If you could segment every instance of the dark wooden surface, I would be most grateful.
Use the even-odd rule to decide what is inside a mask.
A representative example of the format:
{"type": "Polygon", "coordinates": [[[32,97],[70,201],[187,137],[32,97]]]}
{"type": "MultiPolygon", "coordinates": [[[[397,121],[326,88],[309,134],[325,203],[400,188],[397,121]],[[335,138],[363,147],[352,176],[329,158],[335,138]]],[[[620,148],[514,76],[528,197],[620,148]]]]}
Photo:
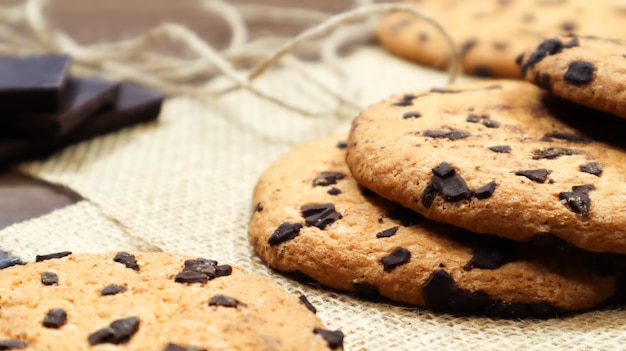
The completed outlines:
{"type": "MultiPolygon", "coordinates": [[[[197,1],[187,0],[118,0],[96,1],[74,0],[56,0],[50,1],[46,11],[47,18],[56,26],[68,33],[80,43],[88,44],[134,37],[162,23],[181,23],[193,30],[203,38],[217,48],[223,48],[231,38],[228,28],[222,20],[201,10],[197,1]]],[[[0,230],[13,224],[37,217],[76,202],[80,197],[68,190],[52,186],[17,173],[5,170],[0,172],[0,230]]],[[[258,0],[254,1],[230,0],[234,4],[274,5],[288,7],[303,7],[330,12],[338,12],[349,8],[354,3],[350,0],[323,0],[309,1],[287,0],[258,0]]],[[[309,27],[311,23],[302,23],[267,21],[257,21],[249,23],[252,39],[276,34],[294,35],[309,27]]],[[[17,4],[22,1],[10,0],[0,0],[0,6],[17,4]]],[[[3,240],[0,236],[0,248],[3,240]]]]}

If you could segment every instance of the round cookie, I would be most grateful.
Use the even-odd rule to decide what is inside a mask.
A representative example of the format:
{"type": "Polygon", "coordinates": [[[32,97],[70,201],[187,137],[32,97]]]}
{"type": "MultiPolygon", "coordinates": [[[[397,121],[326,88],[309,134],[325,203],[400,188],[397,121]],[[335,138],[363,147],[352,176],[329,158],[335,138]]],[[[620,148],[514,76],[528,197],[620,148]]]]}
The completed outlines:
{"type": "Polygon", "coordinates": [[[544,40],[532,50],[528,50],[519,58],[522,74],[526,80],[571,101],[620,116],[626,119],[626,62],[626,43],[615,40],[604,39],[596,37],[584,37],[570,36],[568,37],[557,37],[544,40]]]}
{"type": "MultiPolygon", "coordinates": [[[[520,78],[519,68],[515,63],[516,56],[539,41],[556,35],[571,33],[604,37],[618,37],[626,40],[626,11],[611,0],[589,1],[585,0],[408,0],[413,4],[430,14],[447,28],[462,54],[462,65],[467,74],[508,78],[520,78]]],[[[392,53],[425,65],[441,69],[447,67],[450,51],[442,34],[436,31],[432,25],[405,12],[397,12],[384,17],[376,30],[376,34],[381,44],[392,53]]]]}
{"type": "Polygon", "coordinates": [[[495,234],[522,242],[550,234],[587,250],[626,253],[626,165],[625,120],[571,103],[524,81],[496,80],[400,95],[369,107],[354,120],[349,139],[347,162],[353,175],[359,183],[382,195],[435,220],[452,224],[479,233],[495,234]]]}
{"type": "Polygon", "coordinates": [[[219,264],[211,260],[166,253],[132,253],[121,252],[106,254],[78,254],[62,253],[38,257],[39,262],[7,268],[0,271],[0,349],[50,350],[57,349],[95,350],[99,349],[148,350],[321,350],[341,349],[343,335],[338,331],[326,330],[317,317],[297,298],[289,294],[267,279],[249,274],[239,267],[219,264]]]}
{"type": "Polygon", "coordinates": [[[382,296],[396,301],[448,312],[494,315],[503,317],[554,316],[559,312],[588,309],[603,301],[615,292],[615,277],[604,273],[600,275],[590,268],[600,263],[599,257],[573,248],[545,249],[492,236],[473,234],[452,226],[434,222],[360,187],[351,176],[345,161],[345,144],[340,142],[341,136],[331,137],[295,148],[282,157],[263,173],[254,191],[254,211],[249,226],[249,239],[257,254],[271,266],[281,271],[302,273],[327,286],[372,297],[382,296]]]}

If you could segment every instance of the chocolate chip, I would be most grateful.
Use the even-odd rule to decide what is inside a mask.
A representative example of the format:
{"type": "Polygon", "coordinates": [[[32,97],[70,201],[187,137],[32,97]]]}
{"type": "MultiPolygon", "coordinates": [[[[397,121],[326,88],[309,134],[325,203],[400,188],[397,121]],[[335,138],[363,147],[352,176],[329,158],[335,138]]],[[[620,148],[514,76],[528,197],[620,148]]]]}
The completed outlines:
{"type": "Polygon", "coordinates": [[[515,254],[511,241],[495,239],[479,244],[474,250],[473,256],[467,264],[465,264],[463,268],[468,271],[474,268],[483,269],[494,270],[515,259],[514,252],[515,254]]]}
{"type": "Polygon", "coordinates": [[[580,214],[584,217],[589,216],[590,211],[591,201],[588,192],[592,190],[595,190],[595,186],[588,184],[587,185],[577,186],[572,187],[572,192],[563,192],[559,193],[559,199],[565,204],[574,212],[580,214]]]}
{"type": "Polygon", "coordinates": [[[44,318],[42,323],[44,327],[49,328],[57,329],[61,327],[66,324],[67,318],[67,314],[65,310],[61,309],[50,309],[44,318]]]}
{"type": "Polygon", "coordinates": [[[208,305],[211,306],[233,307],[242,306],[246,306],[246,304],[241,302],[236,299],[232,297],[221,294],[216,294],[209,300],[208,305]]]}
{"type": "Polygon", "coordinates": [[[566,21],[560,25],[561,29],[566,32],[571,32],[575,31],[578,27],[578,26],[576,23],[568,21],[566,21]]]}
{"type": "Polygon", "coordinates": [[[224,264],[226,265],[220,265],[216,266],[216,277],[222,277],[231,275],[233,270],[232,267],[233,266],[228,265],[224,264]]]}
{"type": "Polygon", "coordinates": [[[353,282],[353,286],[355,291],[358,295],[363,296],[369,298],[379,298],[380,294],[378,289],[375,285],[363,282],[353,282]]]}
{"type": "Polygon", "coordinates": [[[498,146],[493,146],[489,147],[489,151],[490,150],[497,153],[510,153],[511,151],[511,146],[509,145],[496,145],[498,146]]]}
{"type": "Polygon", "coordinates": [[[496,185],[495,181],[492,181],[487,184],[478,188],[474,191],[474,196],[479,199],[485,199],[491,197],[495,191],[496,187],[496,185]]]}
{"type": "Polygon", "coordinates": [[[440,194],[441,190],[441,185],[438,179],[433,177],[427,185],[424,190],[422,194],[422,198],[421,202],[426,209],[430,208],[436,197],[440,194]]]}
{"type": "Polygon", "coordinates": [[[521,53],[516,57],[515,62],[518,66],[522,64],[524,56],[524,53],[523,52],[521,53]]]}
{"type": "Polygon", "coordinates": [[[392,104],[392,106],[397,106],[402,107],[411,106],[413,105],[413,101],[416,97],[415,95],[409,94],[405,94],[400,100],[392,104]]]}
{"type": "Polygon", "coordinates": [[[269,245],[273,246],[285,242],[294,238],[298,235],[300,230],[303,226],[299,223],[293,223],[284,222],[273,232],[268,240],[269,245]]]}
{"type": "Polygon", "coordinates": [[[341,331],[337,330],[338,331],[332,331],[319,328],[314,328],[314,333],[323,337],[326,341],[329,347],[334,350],[343,347],[343,343],[344,335],[341,331]]]}
{"type": "Polygon", "coordinates": [[[461,57],[465,57],[468,52],[474,47],[477,45],[478,41],[475,39],[470,39],[461,44],[460,51],[459,49],[461,57]]]}
{"type": "Polygon", "coordinates": [[[452,141],[466,138],[470,136],[468,132],[461,130],[444,131],[442,130],[425,130],[423,133],[424,136],[434,138],[446,138],[452,141]]]}
{"type": "Polygon", "coordinates": [[[581,154],[582,152],[579,150],[571,149],[556,147],[551,147],[541,150],[536,150],[533,154],[532,158],[535,160],[546,159],[552,160],[557,158],[561,156],[565,156],[581,154]]]}
{"type": "Polygon", "coordinates": [[[545,183],[550,172],[548,170],[544,169],[536,169],[532,170],[522,170],[515,172],[515,175],[522,176],[523,176],[534,182],[539,183],[545,183]]]}
{"type": "Polygon", "coordinates": [[[593,81],[595,69],[593,63],[581,61],[572,61],[569,65],[564,75],[564,79],[569,82],[575,85],[584,85],[589,83],[593,81]]]}
{"type": "Polygon", "coordinates": [[[562,51],[563,47],[563,43],[557,38],[549,39],[543,41],[537,48],[529,57],[526,61],[521,67],[522,75],[525,76],[527,71],[541,61],[547,56],[556,54],[562,51]]]}
{"type": "Polygon", "coordinates": [[[136,317],[130,317],[123,319],[119,319],[112,322],[109,327],[103,328],[89,335],[88,339],[89,345],[94,345],[107,343],[114,344],[126,344],[130,339],[139,329],[140,319],[136,317]]]}
{"type": "Polygon", "coordinates": [[[580,165],[579,166],[580,171],[583,172],[587,173],[600,177],[603,171],[603,165],[599,163],[595,162],[591,162],[586,164],[580,165]]]}
{"type": "Polygon", "coordinates": [[[544,73],[536,72],[535,75],[535,81],[538,86],[549,91],[551,90],[551,75],[548,73],[544,73]]]}
{"type": "Polygon", "coordinates": [[[299,300],[308,310],[315,314],[317,311],[314,305],[307,299],[305,295],[300,295],[299,300]]]}
{"type": "Polygon", "coordinates": [[[399,227],[393,227],[384,230],[380,232],[376,233],[376,238],[387,238],[392,236],[395,235],[399,227]]]}
{"type": "Polygon", "coordinates": [[[52,272],[45,272],[41,274],[41,282],[42,284],[47,286],[54,285],[58,285],[59,279],[57,274],[52,272]]]}
{"type": "Polygon", "coordinates": [[[580,136],[574,134],[566,133],[555,132],[551,132],[544,135],[541,140],[544,141],[551,141],[552,138],[563,140],[573,143],[582,144],[588,144],[592,142],[592,139],[586,137],[580,136]]]}
{"type": "Polygon", "coordinates": [[[117,253],[113,259],[113,261],[120,263],[127,267],[136,271],[140,270],[139,264],[138,266],[135,256],[126,252],[121,251],[117,253]]]}
{"type": "Polygon", "coordinates": [[[263,206],[261,202],[258,202],[255,207],[255,212],[262,212],[263,210],[263,206]]]}
{"type": "Polygon", "coordinates": [[[163,351],[207,351],[206,349],[202,349],[193,347],[186,347],[175,344],[170,342],[171,343],[168,343],[163,351]]]}
{"type": "Polygon", "coordinates": [[[466,121],[466,122],[473,123],[477,123],[481,121],[481,116],[478,116],[480,115],[473,113],[471,113],[467,116],[466,121]]]}
{"type": "Polygon", "coordinates": [[[184,260],[184,266],[183,271],[189,271],[199,273],[205,275],[209,279],[214,279],[217,275],[216,273],[217,261],[203,258],[199,258],[195,259],[184,260]]]}
{"type": "Polygon", "coordinates": [[[455,174],[452,176],[444,179],[440,179],[439,181],[441,185],[441,190],[440,194],[446,202],[456,202],[471,198],[472,193],[463,178],[459,174],[455,174]]]}
{"type": "Polygon", "coordinates": [[[494,120],[486,120],[481,123],[488,128],[498,128],[500,127],[500,123],[494,120]]]}
{"type": "Polygon", "coordinates": [[[338,180],[344,179],[345,175],[344,174],[340,172],[324,171],[318,176],[313,179],[312,184],[314,186],[326,186],[334,184],[336,184],[338,180]]]}
{"type": "Polygon", "coordinates": [[[324,204],[319,204],[307,205],[301,206],[301,212],[305,219],[305,224],[308,226],[314,226],[322,230],[328,225],[342,218],[342,215],[336,211],[334,205],[331,203],[324,204]]]}
{"type": "Polygon", "coordinates": [[[335,187],[333,187],[327,191],[328,194],[334,196],[338,195],[342,193],[341,190],[335,187]]]}
{"type": "Polygon", "coordinates": [[[386,256],[381,259],[381,263],[383,264],[385,271],[390,271],[397,267],[406,263],[410,261],[411,255],[410,251],[406,249],[401,247],[397,247],[392,253],[386,256]]]}
{"type": "Polygon", "coordinates": [[[60,258],[65,257],[72,254],[72,252],[67,251],[63,251],[61,252],[54,253],[43,255],[36,255],[36,262],[39,262],[51,259],[56,259],[60,258]]]}
{"type": "Polygon", "coordinates": [[[347,141],[343,140],[341,141],[336,144],[336,148],[341,149],[346,149],[348,145],[347,146],[347,141]]]}
{"type": "Polygon", "coordinates": [[[207,282],[210,279],[206,275],[199,272],[192,271],[188,270],[183,270],[176,275],[174,281],[178,283],[190,283],[188,284],[198,283],[202,284],[207,282]]]}
{"type": "Polygon", "coordinates": [[[448,310],[460,312],[466,312],[479,311],[483,309],[489,301],[488,296],[481,292],[468,292],[457,288],[455,282],[448,272],[442,270],[435,270],[422,286],[423,293],[426,307],[435,310],[448,310]]]}
{"type": "Polygon", "coordinates": [[[397,207],[392,211],[386,214],[386,217],[393,220],[398,221],[402,226],[407,227],[415,225],[423,222],[424,218],[422,215],[412,210],[408,209],[404,207],[397,207]]]}
{"type": "Polygon", "coordinates": [[[414,111],[408,111],[410,112],[405,112],[403,115],[403,119],[416,118],[418,118],[422,116],[420,112],[414,111]]]}
{"type": "Polygon", "coordinates": [[[28,345],[25,341],[19,340],[14,340],[16,339],[10,340],[11,339],[7,340],[0,340],[0,351],[6,350],[19,349],[23,349],[27,347],[28,345]]]}
{"type": "Polygon", "coordinates": [[[107,296],[114,295],[125,292],[127,288],[123,286],[114,284],[109,284],[100,291],[101,295],[103,296],[107,296]]]}
{"type": "Polygon", "coordinates": [[[455,174],[455,170],[450,164],[446,162],[442,162],[437,166],[433,168],[432,169],[433,174],[438,177],[442,178],[446,178],[455,174]]]}

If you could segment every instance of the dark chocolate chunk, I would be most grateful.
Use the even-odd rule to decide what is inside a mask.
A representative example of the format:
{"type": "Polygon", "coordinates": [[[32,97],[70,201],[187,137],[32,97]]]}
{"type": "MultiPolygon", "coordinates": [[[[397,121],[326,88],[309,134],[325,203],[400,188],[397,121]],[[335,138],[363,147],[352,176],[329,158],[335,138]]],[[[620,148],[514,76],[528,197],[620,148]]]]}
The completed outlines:
{"type": "Polygon", "coordinates": [[[314,226],[318,228],[323,230],[328,225],[342,218],[342,215],[336,211],[334,205],[331,203],[324,204],[320,204],[308,205],[301,206],[301,210],[302,214],[305,219],[305,224],[308,226],[314,226]]]}
{"type": "Polygon", "coordinates": [[[113,103],[118,96],[120,84],[92,78],[88,79],[73,79],[68,80],[62,103],[56,111],[43,113],[23,113],[19,112],[3,115],[0,121],[0,134],[7,136],[37,136],[42,137],[65,136],[73,129],[84,121],[95,112],[113,103]]]}
{"type": "Polygon", "coordinates": [[[524,53],[523,52],[521,53],[517,56],[516,57],[515,62],[518,66],[522,64],[524,56],[524,53]]]}
{"type": "Polygon", "coordinates": [[[23,349],[27,347],[28,345],[25,341],[13,339],[13,340],[9,339],[7,340],[0,340],[0,351],[7,350],[19,349],[23,349]]]}
{"type": "Polygon", "coordinates": [[[178,283],[191,283],[189,284],[198,283],[202,284],[205,283],[209,280],[208,276],[202,273],[194,271],[188,270],[183,270],[176,275],[174,280],[178,283]]]}
{"type": "Polygon", "coordinates": [[[440,182],[438,178],[433,177],[427,185],[424,190],[422,194],[422,198],[421,202],[425,208],[430,208],[433,202],[438,195],[441,191],[441,186],[440,182]]]}
{"type": "Polygon", "coordinates": [[[190,271],[200,273],[205,275],[208,279],[212,279],[216,277],[216,273],[217,261],[201,258],[195,259],[185,260],[184,265],[183,271],[190,271]]]}
{"type": "Polygon", "coordinates": [[[471,49],[477,45],[478,41],[475,39],[472,39],[468,40],[462,44],[461,45],[460,49],[459,49],[461,57],[464,57],[471,49]]]}
{"type": "Polygon", "coordinates": [[[446,202],[456,202],[464,200],[471,198],[472,192],[468,187],[466,183],[463,178],[459,175],[455,173],[453,176],[446,178],[440,179],[441,189],[440,194],[446,202]]]}
{"type": "Polygon", "coordinates": [[[113,261],[117,262],[122,264],[128,268],[129,268],[139,272],[140,268],[136,260],[135,256],[126,252],[121,251],[117,253],[113,259],[113,261]]]}
{"type": "Polygon", "coordinates": [[[299,300],[308,310],[315,314],[317,311],[314,305],[307,299],[305,295],[300,295],[299,300]]]}
{"type": "Polygon", "coordinates": [[[113,284],[109,284],[100,291],[101,295],[103,296],[107,296],[114,295],[125,292],[128,289],[124,286],[113,284]]]}
{"type": "Polygon", "coordinates": [[[339,142],[336,145],[336,146],[338,149],[342,149],[342,150],[347,148],[348,144],[347,146],[347,141],[343,140],[339,142]]]}
{"type": "Polygon", "coordinates": [[[552,138],[563,140],[573,143],[582,144],[588,144],[592,142],[592,139],[586,137],[580,136],[574,134],[566,133],[554,132],[550,132],[552,133],[548,133],[542,137],[542,141],[551,141],[552,138]]]}
{"type": "Polygon", "coordinates": [[[442,162],[437,166],[433,168],[432,169],[433,174],[438,177],[442,178],[446,178],[455,174],[455,170],[450,164],[446,162],[442,162]]]}
{"type": "Polygon", "coordinates": [[[353,282],[353,286],[356,293],[356,294],[369,298],[379,298],[381,297],[378,289],[375,285],[363,282],[353,282]]]}
{"type": "Polygon", "coordinates": [[[580,214],[584,217],[589,216],[590,211],[591,201],[588,192],[592,190],[595,190],[595,186],[591,184],[585,185],[572,187],[572,192],[563,192],[559,193],[559,199],[563,202],[574,212],[580,214]]]}
{"type": "Polygon", "coordinates": [[[294,238],[298,235],[300,230],[303,226],[299,223],[291,223],[285,222],[280,225],[272,234],[268,240],[269,245],[273,246],[285,242],[294,238]]]}
{"type": "Polygon", "coordinates": [[[532,157],[534,160],[547,159],[551,160],[563,156],[577,155],[583,153],[579,150],[572,149],[557,147],[551,147],[541,150],[537,150],[534,152],[532,157]]]}
{"type": "Polygon", "coordinates": [[[41,274],[41,282],[42,284],[47,286],[54,285],[58,285],[59,281],[58,275],[56,273],[50,272],[45,272],[41,274]]]}
{"type": "Polygon", "coordinates": [[[484,240],[475,247],[474,250],[473,256],[467,264],[462,267],[466,270],[470,270],[474,268],[493,270],[498,268],[516,259],[514,247],[511,241],[504,239],[496,239],[492,240],[484,240]]]}
{"type": "Polygon", "coordinates": [[[388,218],[397,221],[403,226],[407,227],[415,225],[420,223],[424,221],[424,217],[420,214],[412,210],[408,209],[404,207],[399,207],[385,215],[388,218]]]}
{"type": "Polygon", "coordinates": [[[328,194],[334,196],[338,195],[342,193],[341,190],[335,187],[333,187],[327,191],[328,194]]]}
{"type": "Polygon", "coordinates": [[[590,62],[578,61],[574,61],[569,64],[567,69],[564,74],[564,79],[569,82],[575,85],[584,85],[589,83],[593,81],[594,77],[595,68],[594,64],[590,62]]]}
{"type": "Polygon", "coordinates": [[[65,310],[61,309],[50,309],[44,318],[42,323],[44,327],[57,329],[61,327],[66,324],[67,318],[67,314],[65,310]]]}
{"type": "Polygon", "coordinates": [[[476,312],[482,310],[486,306],[489,301],[488,296],[481,292],[468,292],[457,288],[455,283],[450,274],[443,270],[435,270],[423,285],[422,289],[425,301],[426,307],[435,310],[446,310],[460,312],[476,312]]]}
{"type": "Polygon", "coordinates": [[[600,177],[603,171],[603,165],[599,163],[595,162],[591,162],[589,163],[580,165],[579,167],[580,171],[594,175],[598,177],[600,177]]]}
{"type": "Polygon", "coordinates": [[[235,307],[240,306],[246,306],[246,304],[241,302],[236,299],[232,297],[221,294],[216,294],[208,302],[209,306],[235,307]]]}
{"type": "Polygon", "coordinates": [[[478,116],[480,115],[473,113],[471,113],[467,116],[466,121],[466,122],[473,123],[477,123],[481,121],[481,116],[478,116]]]}
{"type": "Polygon", "coordinates": [[[551,90],[551,75],[548,73],[544,73],[536,72],[535,77],[535,81],[538,86],[542,88],[547,90],[551,90]]]}
{"type": "Polygon", "coordinates": [[[414,111],[408,111],[410,112],[405,112],[403,115],[403,119],[416,118],[418,118],[422,116],[420,112],[414,111]]]}
{"type": "Polygon", "coordinates": [[[529,179],[534,182],[539,183],[545,183],[550,172],[548,170],[544,169],[535,169],[533,170],[521,170],[514,173],[516,174],[514,175],[523,176],[529,179]]]}
{"type": "Polygon", "coordinates": [[[62,251],[64,252],[60,252],[43,255],[36,255],[36,262],[39,262],[51,259],[56,259],[60,258],[65,257],[72,254],[72,252],[66,251],[62,251]]]}
{"type": "Polygon", "coordinates": [[[176,344],[169,342],[171,343],[168,343],[163,351],[207,351],[206,349],[202,349],[194,347],[187,347],[176,344]]]}
{"type": "Polygon", "coordinates": [[[488,128],[499,128],[500,126],[500,122],[493,120],[489,119],[482,121],[482,124],[488,128]]]}
{"type": "Polygon", "coordinates": [[[114,344],[126,344],[130,339],[139,329],[140,319],[136,317],[131,317],[123,319],[119,319],[112,322],[109,327],[103,328],[89,335],[88,339],[89,345],[94,345],[107,343],[114,344]]]}
{"type": "Polygon", "coordinates": [[[392,106],[397,106],[401,107],[412,106],[413,102],[413,101],[416,97],[415,95],[409,94],[405,94],[400,100],[392,104],[392,106]]]}
{"type": "Polygon", "coordinates": [[[128,83],[121,83],[119,90],[119,95],[116,101],[110,107],[105,109],[101,112],[94,114],[89,117],[70,132],[67,138],[69,142],[76,142],[89,139],[93,137],[118,130],[125,127],[156,119],[160,113],[164,97],[161,93],[153,91],[128,83]]]}
{"type": "Polygon", "coordinates": [[[37,111],[52,110],[58,108],[61,102],[62,96],[71,59],[68,55],[51,55],[15,56],[0,56],[0,94],[0,107],[4,110],[37,111]]]}
{"type": "Polygon", "coordinates": [[[522,75],[525,76],[527,71],[541,61],[547,56],[556,54],[562,51],[563,47],[563,43],[557,38],[549,39],[543,41],[537,48],[529,57],[526,61],[521,67],[522,75]]]}
{"type": "Polygon", "coordinates": [[[496,185],[495,181],[492,181],[487,184],[478,188],[474,191],[474,196],[479,199],[485,199],[491,197],[495,191],[496,187],[496,185]]]}
{"type": "Polygon", "coordinates": [[[381,263],[383,264],[385,271],[390,271],[399,266],[407,263],[410,261],[411,255],[410,251],[406,249],[401,247],[397,247],[392,253],[386,256],[381,259],[381,263]]]}
{"type": "Polygon", "coordinates": [[[490,150],[497,153],[510,153],[511,151],[511,146],[509,145],[496,145],[498,146],[493,146],[489,147],[489,151],[490,150]]]}
{"type": "Polygon", "coordinates": [[[321,172],[321,174],[313,179],[312,184],[314,186],[326,186],[334,184],[336,184],[338,180],[344,179],[345,177],[344,173],[339,172],[325,171],[326,172],[321,172]]]}
{"type": "Polygon", "coordinates": [[[261,202],[258,202],[255,207],[255,212],[262,212],[263,210],[263,206],[261,202]]]}
{"type": "Polygon", "coordinates": [[[471,135],[467,132],[462,130],[442,131],[444,130],[425,130],[422,134],[427,137],[436,138],[445,138],[451,140],[451,141],[463,139],[468,137],[471,135]]]}
{"type": "Polygon", "coordinates": [[[395,235],[399,227],[396,226],[396,227],[389,228],[377,233],[376,234],[376,238],[387,238],[392,236],[395,235]]]}
{"type": "Polygon", "coordinates": [[[223,265],[217,265],[216,268],[216,277],[222,277],[231,275],[233,270],[232,267],[232,266],[225,264],[223,265]]]}
{"type": "Polygon", "coordinates": [[[314,333],[319,335],[323,337],[326,341],[331,349],[335,349],[342,348],[343,344],[344,335],[340,330],[335,331],[325,330],[326,329],[315,328],[314,333]]]}

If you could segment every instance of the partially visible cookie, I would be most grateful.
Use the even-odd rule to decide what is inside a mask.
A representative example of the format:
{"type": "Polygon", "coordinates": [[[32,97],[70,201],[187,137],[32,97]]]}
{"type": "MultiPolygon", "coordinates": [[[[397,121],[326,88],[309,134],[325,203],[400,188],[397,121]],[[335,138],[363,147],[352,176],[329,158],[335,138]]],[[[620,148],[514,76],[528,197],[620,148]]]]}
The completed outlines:
{"type": "MultiPolygon", "coordinates": [[[[414,4],[430,14],[448,29],[462,55],[462,62],[465,73],[473,75],[515,78],[520,77],[519,67],[514,63],[519,53],[543,39],[566,33],[626,39],[626,11],[618,7],[615,1],[607,0],[590,1],[586,0],[408,0],[407,3],[414,4]]],[[[384,17],[377,29],[377,36],[382,45],[396,55],[436,68],[445,68],[448,63],[450,52],[443,37],[432,25],[407,13],[394,13],[384,17]]]]}
{"type": "Polygon", "coordinates": [[[347,162],[353,175],[359,183],[434,220],[449,223],[479,233],[495,234],[515,240],[524,241],[550,234],[587,250],[626,253],[626,164],[626,120],[565,101],[525,81],[495,80],[413,92],[397,96],[371,106],[353,121],[348,146],[347,162]]]}
{"type": "Polygon", "coordinates": [[[596,37],[587,37],[569,36],[567,37],[556,37],[545,40],[523,54],[519,61],[522,74],[526,80],[571,101],[620,116],[626,119],[626,43],[616,40],[604,39],[596,37]]]}
{"type": "Polygon", "coordinates": [[[89,350],[106,349],[174,351],[179,350],[319,350],[342,349],[343,335],[338,331],[326,330],[317,317],[297,298],[289,294],[267,279],[252,275],[235,266],[219,264],[211,260],[166,253],[145,253],[71,254],[67,252],[38,257],[39,262],[0,270],[0,350],[24,349],[29,350],[89,350]]]}
{"type": "Polygon", "coordinates": [[[285,155],[268,169],[259,180],[254,193],[254,211],[249,227],[249,240],[259,256],[271,266],[282,271],[302,273],[327,286],[368,296],[382,296],[397,301],[446,312],[483,314],[507,317],[540,316],[555,316],[558,312],[588,309],[615,293],[615,280],[613,276],[597,273],[591,268],[600,262],[589,261],[587,256],[570,249],[543,250],[500,238],[473,234],[451,226],[430,221],[418,214],[385,199],[358,185],[352,177],[345,162],[346,144],[341,142],[343,136],[334,136],[298,147],[285,155]]]}

